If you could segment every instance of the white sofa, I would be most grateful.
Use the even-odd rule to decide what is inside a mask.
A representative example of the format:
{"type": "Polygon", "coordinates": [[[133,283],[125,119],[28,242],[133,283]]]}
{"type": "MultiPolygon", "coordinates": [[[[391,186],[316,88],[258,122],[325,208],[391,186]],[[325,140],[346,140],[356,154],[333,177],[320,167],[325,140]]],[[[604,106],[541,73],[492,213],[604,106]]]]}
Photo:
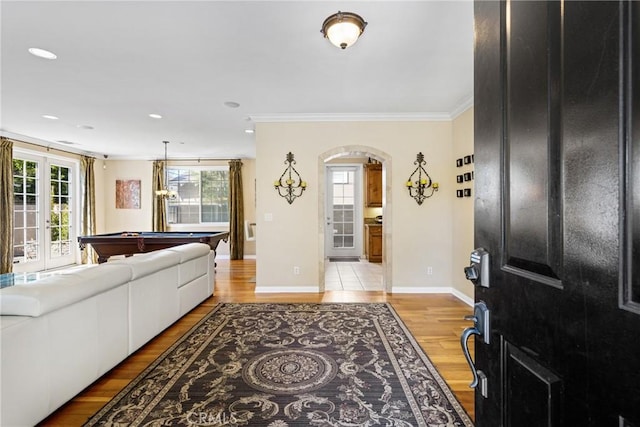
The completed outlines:
{"type": "Polygon", "coordinates": [[[214,287],[214,254],[206,244],[192,243],[50,276],[30,283],[0,289],[0,425],[4,427],[35,425],[213,293],[214,287]]]}

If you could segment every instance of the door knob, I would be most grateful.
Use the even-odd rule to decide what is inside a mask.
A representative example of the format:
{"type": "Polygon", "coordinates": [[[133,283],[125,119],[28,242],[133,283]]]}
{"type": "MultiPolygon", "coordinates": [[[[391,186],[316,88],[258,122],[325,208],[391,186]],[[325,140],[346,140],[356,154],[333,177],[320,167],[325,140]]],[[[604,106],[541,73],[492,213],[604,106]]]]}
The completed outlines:
{"type": "Polygon", "coordinates": [[[471,357],[468,345],[468,341],[471,336],[476,335],[480,336],[485,344],[490,344],[490,312],[486,305],[483,301],[479,301],[474,306],[474,314],[463,317],[466,320],[470,320],[474,322],[473,326],[465,329],[461,336],[461,345],[463,353],[471,370],[473,375],[473,379],[470,385],[471,388],[476,388],[480,382],[482,395],[486,397],[486,377],[482,372],[477,370],[471,357]]]}

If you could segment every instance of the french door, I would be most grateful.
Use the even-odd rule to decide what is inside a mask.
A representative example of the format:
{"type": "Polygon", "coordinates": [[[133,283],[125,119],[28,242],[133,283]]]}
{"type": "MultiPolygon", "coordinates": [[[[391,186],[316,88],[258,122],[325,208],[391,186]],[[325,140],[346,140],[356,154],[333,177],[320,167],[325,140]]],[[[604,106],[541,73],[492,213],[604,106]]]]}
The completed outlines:
{"type": "Polygon", "coordinates": [[[328,165],[326,170],[327,181],[326,186],[326,212],[325,253],[327,257],[359,257],[362,253],[362,169],[361,165],[342,165],[338,166],[328,165]]]}
{"type": "Polygon", "coordinates": [[[47,158],[24,152],[14,152],[13,167],[14,195],[14,272],[40,271],[72,264],[76,262],[76,240],[77,208],[77,164],[63,159],[47,158]]]}

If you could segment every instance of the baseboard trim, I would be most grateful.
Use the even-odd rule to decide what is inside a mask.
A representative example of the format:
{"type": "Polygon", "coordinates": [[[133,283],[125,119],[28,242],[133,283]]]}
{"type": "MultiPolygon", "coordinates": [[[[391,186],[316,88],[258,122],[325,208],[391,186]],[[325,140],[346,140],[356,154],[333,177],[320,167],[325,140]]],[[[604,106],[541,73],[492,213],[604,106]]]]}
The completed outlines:
{"type": "Polygon", "coordinates": [[[256,286],[255,291],[256,295],[258,293],[319,293],[318,286],[290,286],[284,287],[280,286],[276,287],[266,286],[256,286]]]}
{"type": "MultiPolygon", "coordinates": [[[[216,259],[225,260],[230,260],[230,254],[216,254],[216,259]]],[[[245,255],[247,254],[243,255],[243,259],[256,259],[256,255],[254,254],[245,255]]]]}
{"type": "Polygon", "coordinates": [[[457,298],[466,304],[472,307],[474,304],[474,300],[456,289],[452,287],[393,287],[392,292],[395,293],[405,293],[428,294],[433,293],[450,294],[457,298]]]}
{"type": "MultiPolygon", "coordinates": [[[[474,300],[465,294],[452,287],[394,287],[391,292],[401,294],[405,293],[424,294],[450,294],[469,306],[474,307],[474,300]]],[[[273,286],[257,286],[254,292],[256,293],[319,293],[318,286],[273,286]]]]}
{"type": "Polygon", "coordinates": [[[468,306],[473,307],[475,302],[474,299],[454,288],[451,288],[451,293],[460,300],[468,305],[468,306]]]}

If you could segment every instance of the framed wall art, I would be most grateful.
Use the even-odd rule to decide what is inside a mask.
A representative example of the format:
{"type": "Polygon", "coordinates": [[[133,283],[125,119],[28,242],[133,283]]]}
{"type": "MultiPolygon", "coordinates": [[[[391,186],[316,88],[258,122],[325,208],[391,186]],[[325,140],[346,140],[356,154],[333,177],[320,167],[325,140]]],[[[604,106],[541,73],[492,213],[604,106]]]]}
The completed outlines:
{"type": "Polygon", "coordinates": [[[116,180],[116,192],[115,205],[116,209],[141,209],[141,180],[116,180]]]}

